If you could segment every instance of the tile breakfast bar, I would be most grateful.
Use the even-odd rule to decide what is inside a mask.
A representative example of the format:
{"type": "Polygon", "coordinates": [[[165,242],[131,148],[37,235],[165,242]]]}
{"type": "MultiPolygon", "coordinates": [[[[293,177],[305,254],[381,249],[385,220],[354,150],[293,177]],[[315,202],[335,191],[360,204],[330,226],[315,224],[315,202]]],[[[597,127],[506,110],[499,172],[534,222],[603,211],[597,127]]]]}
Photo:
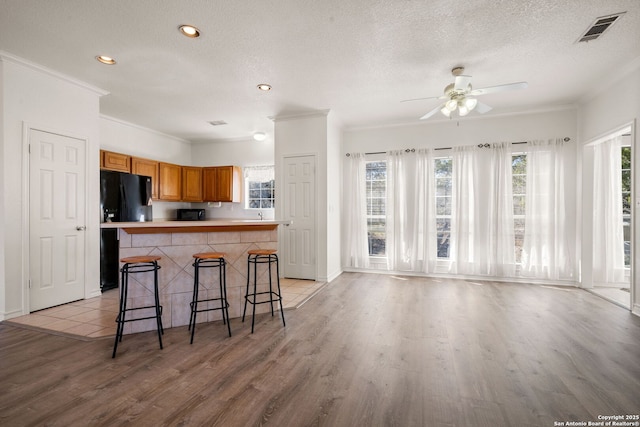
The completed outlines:
{"type": "MultiPolygon", "coordinates": [[[[230,305],[229,314],[231,318],[242,316],[247,275],[247,251],[251,249],[277,249],[278,239],[277,227],[289,221],[259,220],[210,220],[200,221],[105,222],[101,224],[101,228],[118,228],[119,244],[119,258],[143,255],[156,255],[161,257],[159,275],[160,302],[163,307],[162,320],[164,328],[188,325],[193,287],[193,254],[212,251],[225,253],[227,262],[226,277],[227,297],[230,305]]],[[[128,306],[148,306],[153,300],[153,275],[144,274],[130,280],[128,306]]],[[[215,298],[219,296],[217,281],[207,272],[200,272],[200,295],[215,298]]],[[[131,333],[155,330],[156,326],[154,319],[127,323],[123,333],[131,333]]],[[[198,317],[198,322],[222,320],[220,310],[203,313],[198,317]]],[[[268,289],[268,277],[266,270],[258,275],[259,288],[268,289]]],[[[258,314],[270,309],[264,305],[256,310],[258,314]]]]}

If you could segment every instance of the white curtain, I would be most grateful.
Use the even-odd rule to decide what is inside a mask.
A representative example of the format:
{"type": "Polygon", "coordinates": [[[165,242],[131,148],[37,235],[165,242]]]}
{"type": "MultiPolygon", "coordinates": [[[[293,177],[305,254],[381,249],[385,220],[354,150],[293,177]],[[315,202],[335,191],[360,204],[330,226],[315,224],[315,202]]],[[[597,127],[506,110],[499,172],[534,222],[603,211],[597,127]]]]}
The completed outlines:
{"type": "Polygon", "coordinates": [[[594,186],[593,243],[593,282],[598,283],[619,283],[625,281],[624,248],[622,209],[621,136],[617,136],[611,139],[598,144],[594,148],[594,186]]]}
{"type": "Polygon", "coordinates": [[[451,221],[450,273],[458,274],[508,276],[515,276],[515,246],[512,189],[511,144],[507,143],[466,147],[454,147],[453,164],[453,199],[451,221]]]}
{"type": "Polygon", "coordinates": [[[411,151],[394,150],[387,153],[387,196],[386,249],[388,269],[395,271],[430,272],[434,270],[437,257],[435,206],[434,157],[431,148],[411,151]]]}
{"type": "Polygon", "coordinates": [[[351,153],[346,161],[344,174],[345,180],[344,196],[345,218],[344,231],[345,229],[343,265],[347,267],[360,268],[368,268],[369,264],[366,191],[366,168],[365,155],[362,153],[351,153]]]}
{"type": "Polygon", "coordinates": [[[561,138],[544,141],[529,141],[527,148],[526,169],[525,234],[523,242],[521,276],[543,279],[568,279],[574,276],[574,266],[567,243],[569,238],[566,218],[565,195],[565,158],[571,152],[561,138]]]}

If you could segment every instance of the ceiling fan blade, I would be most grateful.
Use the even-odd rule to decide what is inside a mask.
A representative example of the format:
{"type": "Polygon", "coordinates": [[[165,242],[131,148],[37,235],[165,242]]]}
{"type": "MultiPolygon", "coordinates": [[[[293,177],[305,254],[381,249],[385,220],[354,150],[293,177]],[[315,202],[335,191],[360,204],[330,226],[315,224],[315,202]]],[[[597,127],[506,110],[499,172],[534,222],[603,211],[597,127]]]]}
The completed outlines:
{"type": "Polygon", "coordinates": [[[472,90],[468,95],[474,96],[506,91],[524,89],[528,87],[528,82],[516,82],[518,83],[513,83],[488,87],[477,89],[472,90]]]}
{"type": "Polygon", "coordinates": [[[468,88],[471,82],[471,76],[464,75],[460,75],[455,77],[454,90],[459,91],[466,91],[468,88]]]}
{"type": "Polygon", "coordinates": [[[436,114],[438,112],[439,112],[442,107],[442,105],[439,105],[432,110],[425,114],[424,116],[420,117],[420,120],[424,120],[429,118],[436,114]]]}
{"type": "Polygon", "coordinates": [[[424,100],[437,99],[448,99],[448,97],[444,96],[436,96],[421,98],[409,99],[399,101],[401,102],[407,102],[424,100]]]}
{"type": "Polygon", "coordinates": [[[481,114],[483,114],[492,110],[492,107],[491,107],[486,104],[478,102],[473,110],[481,114]]]}

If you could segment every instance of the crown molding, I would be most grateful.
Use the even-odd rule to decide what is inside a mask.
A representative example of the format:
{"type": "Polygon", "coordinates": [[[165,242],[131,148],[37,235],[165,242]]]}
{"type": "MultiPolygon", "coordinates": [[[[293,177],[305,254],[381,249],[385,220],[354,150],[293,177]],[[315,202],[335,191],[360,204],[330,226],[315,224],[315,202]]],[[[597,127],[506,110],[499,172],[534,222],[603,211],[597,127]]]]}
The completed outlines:
{"type": "Polygon", "coordinates": [[[0,51],[0,61],[10,62],[16,64],[26,67],[35,71],[55,78],[82,88],[101,96],[109,95],[109,92],[100,88],[58,72],[38,64],[19,57],[4,51],[0,51]]]}
{"type": "Polygon", "coordinates": [[[157,130],[146,127],[139,125],[120,119],[109,116],[100,113],[100,119],[117,123],[121,125],[140,130],[151,133],[171,139],[172,139],[178,142],[191,144],[192,141],[161,132],[157,130]]]}
{"type": "Polygon", "coordinates": [[[274,122],[293,120],[304,118],[317,117],[326,117],[330,113],[331,109],[327,109],[323,110],[320,110],[290,114],[286,114],[274,116],[267,117],[274,122]]]}

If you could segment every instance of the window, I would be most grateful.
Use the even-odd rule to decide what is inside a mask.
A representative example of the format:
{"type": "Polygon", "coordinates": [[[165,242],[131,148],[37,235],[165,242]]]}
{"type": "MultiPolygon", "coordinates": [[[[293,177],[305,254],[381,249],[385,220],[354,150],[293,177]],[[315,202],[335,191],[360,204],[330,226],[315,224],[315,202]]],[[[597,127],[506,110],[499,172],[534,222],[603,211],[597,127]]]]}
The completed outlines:
{"type": "Polygon", "coordinates": [[[621,147],[622,200],[623,227],[624,243],[624,262],[626,268],[630,268],[630,264],[631,260],[630,256],[631,244],[631,147],[621,147]]]}
{"type": "Polygon", "coordinates": [[[452,158],[439,158],[435,159],[435,177],[436,195],[435,199],[436,205],[437,252],[437,258],[449,258],[450,235],[452,196],[452,158]]]}
{"type": "Polygon", "coordinates": [[[386,256],[386,161],[371,161],[366,163],[366,191],[369,256],[386,256]]]}
{"type": "Polygon", "coordinates": [[[271,165],[267,166],[244,167],[245,185],[245,208],[250,209],[271,209],[275,208],[274,166],[271,165]]]}
{"type": "Polygon", "coordinates": [[[512,186],[514,217],[515,251],[515,259],[517,264],[521,264],[522,251],[524,239],[525,227],[525,222],[526,182],[526,154],[520,153],[512,155],[512,186]]]}

